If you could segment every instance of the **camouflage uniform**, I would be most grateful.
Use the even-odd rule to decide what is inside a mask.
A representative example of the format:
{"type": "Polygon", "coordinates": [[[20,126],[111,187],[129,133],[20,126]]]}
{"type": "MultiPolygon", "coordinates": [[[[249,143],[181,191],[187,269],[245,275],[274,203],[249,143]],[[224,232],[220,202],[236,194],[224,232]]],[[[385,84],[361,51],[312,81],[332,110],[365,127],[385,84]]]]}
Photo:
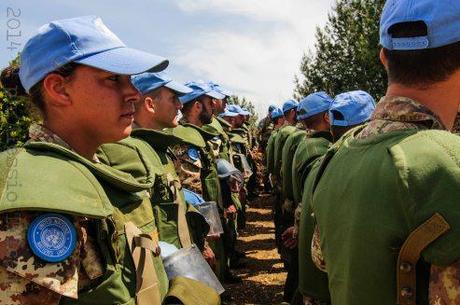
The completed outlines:
{"type": "MultiPolygon", "coordinates": [[[[445,129],[438,117],[426,107],[408,98],[402,97],[385,97],[377,106],[370,122],[364,129],[353,132],[357,140],[369,140],[379,136],[398,134],[398,132],[411,132],[415,135],[427,135],[431,138],[431,133],[425,130],[432,129],[445,129]]],[[[417,286],[421,285],[426,289],[417,290],[417,296],[418,302],[423,302],[424,297],[428,299],[430,304],[455,304],[459,302],[458,293],[460,286],[458,275],[460,268],[457,262],[449,263],[448,254],[444,252],[446,256],[442,259],[443,263],[432,263],[429,278],[417,272],[417,286]],[[427,290],[429,283],[429,295],[427,290]],[[439,266],[444,264],[448,266],[439,266]]],[[[324,268],[324,260],[327,271],[330,263],[324,256],[319,245],[324,246],[320,240],[323,224],[319,221],[320,230],[316,229],[313,239],[320,242],[312,242],[312,258],[319,268],[324,268]]],[[[446,237],[442,236],[430,248],[429,255],[424,251],[424,256],[428,255],[429,260],[434,260],[433,250],[441,246],[443,242],[450,244],[446,239],[453,238],[451,234],[455,234],[457,228],[452,228],[453,233],[446,233],[446,237]]],[[[438,147],[445,147],[441,140],[445,142],[450,141],[449,145],[458,145],[454,138],[446,133],[439,132],[433,135],[433,141],[440,141],[438,147]]],[[[456,222],[449,221],[452,212],[442,211],[441,215],[447,218],[449,225],[456,225],[456,222]]],[[[318,219],[317,202],[318,195],[315,191],[313,206],[317,220],[318,219]]],[[[342,144],[338,143],[333,149],[340,153],[342,144]]],[[[428,207],[420,206],[420,213],[428,207]]],[[[432,209],[442,209],[442,204],[432,209]]],[[[453,160],[455,157],[455,151],[451,151],[453,160]]],[[[368,292],[371,296],[377,294],[374,292],[368,292]]],[[[441,195],[438,190],[433,194],[441,195]]],[[[322,171],[325,165],[321,165],[322,171]]],[[[396,273],[393,280],[396,281],[396,273]]],[[[455,255],[450,252],[450,256],[455,255]]],[[[424,198],[419,200],[423,202],[424,198]]]]}
{"type": "Polygon", "coordinates": [[[260,121],[258,125],[258,135],[259,147],[265,148],[268,142],[268,140],[273,130],[273,124],[270,117],[268,116],[267,116],[260,121]]]}

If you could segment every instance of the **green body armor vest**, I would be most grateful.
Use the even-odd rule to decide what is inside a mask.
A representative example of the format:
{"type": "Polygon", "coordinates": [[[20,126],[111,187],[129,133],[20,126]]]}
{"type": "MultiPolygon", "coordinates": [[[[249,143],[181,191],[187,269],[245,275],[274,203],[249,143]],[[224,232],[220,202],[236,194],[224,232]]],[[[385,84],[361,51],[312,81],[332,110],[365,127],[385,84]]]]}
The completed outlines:
{"type": "MultiPolygon", "coordinates": [[[[96,279],[86,288],[78,293],[78,300],[62,298],[61,304],[136,304],[136,267],[129,250],[125,230],[125,224],[130,222],[149,238],[139,236],[138,239],[148,239],[152,245],[156,243],[155,237],[157,233],[153,211],[146,192],[151,188],[155,175],[140,154],[136,156],[137,162],[132,164],[139,175],[135,179],[127,174],[101,164],[96,164],[58,145],[38,142],[27,142],[23,148],[8,151],[0,154],[1,173],[15,172],[15,179],[21,182],[21,187],[14,190],[17,197],[12,201],[8,189],[12,176],[7,177],[3,176],[0,182],[1,197],[0,212],[19,211],[35,211],[52,212],[86,217],[94,221],[97,233],[94,237],[100,250],[105,271],[104,275],[96,279]]],[[[156,280],[155,286],[150,286],[155,292],[151,304],[159,304],[168,291],[168,281],[160,258],[147,249],[146,253],[152,256],[156,280]]]]}
{"type": "Polygon", "coordinates": [[[313,186],[313,208],[320,232],[321,246],[325,259],[329,280],[332,304],[343,305],[368,304],[379,305],[393,305],[397,303],[397,295],[404,293],[397,290],[397,270],[408,272],[416,270],[417,290],[404,291],[406,295],[412,292],[412,298],[416,298],[417,304],[428,304],[429,264],[444,266],[449,265],[460,259],[460,215],[459,211],[460,201],[458,194],[460,183],[460,138],[445,131],[420,131],[409,129],[391,132],[362,139],[355,138],[353,134],[342,142],[338,149],[336,145],[326,153],[313,186]],[[414,230],[437,213],[442,216],[451,227],[450,231],[437,238],[423,250],[417,264],[397,265],[398,255],[403,244],[414,230]]]}
{"type": "MultiPolygon", "coordinates": [[[[159,239],[166,242],[174,245],[179,248],[191,246],[191,241],[190,234],[186,220],[186,213],[188,208],[181,190],[180,181],[175,173],[174,166],[164,150],[160,156],[161,146],[154,150],[155,142],[176,144],[181,140],[173,136],[152,130],[140,129],[133,131],[133,137],[125,139],[117,143],[113,143],[102,145],[99,151],[99,157],[101,161],[116,169],[123,171],[128,170],[127,166],[130,161],[128,156],[138,150],[144,155],[156,173],[156,178],[153,186],[151,190],[151,200],[159,233],[159,239]],[[136,136],[145,139],[143,140],[136,138],[136,136]],[[150,143],[145,141],[150,139],[150,143]]],[[[137,173],[129,173],[134,175],[137,173]]]]}
{"type": "Polygon", "coordinates": [[[202,166],[201,179],[203,187],[203,198],[207,201],[215,201],[218,205],[221,210],[223,210],[223,206],[221,193],[221,189],[216,167],[215,160],[218,154],[215,153],[215,149],[210,141],[211,140],[218,135],[217,134],[208,132],[201,128],[192,124],[186,123],[176,128],[182,127],[185,133],[190,133],[198,131],[202,139],[205,144],[205,147],[197,147],[200,151],[202,166]]]}
{"type": "MultiPolygon", "coordinates": [[[[218,158],[220,158],[224,159],[228,161],[230,160],[229,149],[230,151],[230,147],[229,137],[227,133],[225,131],[222,125],[224,123],[217,118],[213,117],[212,122],[209,124],[203,126],[203,129],[211,133],[217,133],[219,134],[219,138],[221,142],[219,146],[219,153],[218,158]]],[[[229,125],[226,121],[222,121],[224,122],[229,125]]]]}

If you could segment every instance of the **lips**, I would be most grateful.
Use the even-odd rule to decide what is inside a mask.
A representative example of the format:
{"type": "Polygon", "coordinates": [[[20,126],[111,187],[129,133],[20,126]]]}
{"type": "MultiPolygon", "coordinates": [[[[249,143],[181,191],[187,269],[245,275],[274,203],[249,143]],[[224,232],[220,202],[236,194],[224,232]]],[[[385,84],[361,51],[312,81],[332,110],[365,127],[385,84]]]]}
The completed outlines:
{"type": "Polygon", "coordinates": [[[134,111],[131,111],[127,112],[121,115],[122,118],[133,119],[134,117],[135,112],[134,111]]]}

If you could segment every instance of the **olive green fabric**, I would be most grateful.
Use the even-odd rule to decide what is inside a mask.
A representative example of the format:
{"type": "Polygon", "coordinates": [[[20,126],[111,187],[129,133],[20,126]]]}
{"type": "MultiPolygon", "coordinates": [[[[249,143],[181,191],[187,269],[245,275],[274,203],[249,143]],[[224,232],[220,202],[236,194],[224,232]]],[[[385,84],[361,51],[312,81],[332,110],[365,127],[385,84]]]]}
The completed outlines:
{"type": "Polygon", "coordinates": [[[282,167],[281,171],[282,189],[283,196],[288,199],[292,201],[293,199],[293,192],[292,181],[293,177],[292,172],[292,167],[294,155],[299,144],[301,142],[305,139],[307,133],[303,130],[297,130],[288,137],[282,150],[282,167]]]}
{"type": "Polygon", "coordinates": [[[268,140],[267,147],[265,152],[266,156],[266,169],[269,174],[274,174],[274,162],[275,144],[275,140],[277,135],[279,131],[279,129],[275,129],[272,133],[268,140]]]}
{"type": "MultiPolygon", "coordinates": [[[[202,169],[201,174],[201,179],[203,186],[203,198],[207,201],[215,201],[218,205],[221,210],[223,210],[223,206],[220,185],[215,162],[215,157],[213,150],[209,141],[217,135],[217,133],[213,133],[205,130],[195,125],[189,123],[185,123],[182,125],[175,128],[182,128],[182,133],[197,132],[199,136],[200,134],[201,140],[205,143],[205,147],[199,147],[201,154],[202,169]]],[[[172,133],[176,135],[178,133],[172,133]]]]}
{"type": "Polygon", "coordinates": [[[216,291],[201,282],[189,278],[181,277],[177,277],[171,280],[171,288],[166,298],[165,299],[164,304],[173,304],[196,305],[221,305],[220,298],[216,291]]]}
{"type": "Polygon", "coordinates": [[[320,164],[321,158],[317,158],[316,161],[312,161],[309,166],[311,169],[306,179],[301,204],[301,211],[299,224],[298,243],[298,249],[299,253],[298,257],[299,265],[299,279],[298,290],[302,295],[312,297],[322,302],[330,303],[330,296],[328,286],[328,278],[326,273],[318,269],[313,262],[311,256],[311,246],[312,238],[315,226],[315,221],[312,215],[311,200],[312,202],[312,189],[320,164]]]}
{"type": "Polygon", "coordinates": [[[230,161],[230,151],[229,153],[230,147],[230,139],[227,133],[224,129],[221,123],[217,118],[213,117],[212,122],[209,124],[203,126],[203,130],[214,133],[218,133],[221,143],[219,149],[219,156],[217,157],[224,159],[228,161],[230,161]]]}
{"type": "Polygon", "coordinates": [[[429,270],[427,264],[446,266],[460,259],[460,219],[458,190],[460,185],[460,137],[443,131],[418,131],[411,129],[402,131],[396,131],[361,139],[351,136],[343,142],[339,149],[331,149],[327,154],[319,172],[320,177],[313,194],[313,208],[319,228],[321,243],[328,273],[332,304],[342,305],[361,304],[387,305],[396,303],[396,263],[399,249],[410,233],[435,213],[440,213],[452,227],[450,231],[428,246],[422,253],[423,259],[418,263],[417,282],[417,304],[427,304],[429,270]]]}
{"type": "MultiPolygon", "coordinates": [[[[20,210],[35,210],[59,212],[95,218],[105,218],[113,213],[113,207],[103,188],[88,168],[87,165],[94,171],[100,171],[100,175],[115,175],[112,170],[94,164],[60,146],[52,144],[43,145],[42,143],[27,143],[25,147],[6,151],[0,154],[0,212],[20,210]],[[51,192],[43,188],[37,189],[37,181],[42,185],[63,185],[67,187],[56,188],[51,192]]],[[[144,185],[139,185],[139,190],[143,189],[144,185]]],[[[133,183],[137,182],[132,178],[133,183]]]]}
{"type": "MultiPolygon", "coordinates": [[[[165,153],[167,146],[161,145],[157,151],[152,146],[159,140],[154,140],[151,145],[144,140],[131,137],[117,143],[103,144],[99,150],[99,154],[100,160],[114,168],[128,173],[132,167],[127,167],[128,160],[122,156],[129,155],[131,151],[136,150],[141,151],[157,174],[154,185],[151,189],[151,200],[158,229],[160,241],[161,240],[174,245],[179,248],[186,246],[190,246],[190,244],[184,245],[180,238],[178,221],[179,213],[185,214],[187,209],[183,194],[178,191],[178,199],[177,203],[170,188],[170,182],[167,175],[170,175],[178,181],[173,164],[171,165],[170,160],[165,153]],[[161,157],[159,152],[163,150],[161,157]]],[[[146,130],[144,129],[137,133],[132,134],[138,134],[148,139],[154,138],[155,136],[162,140],[158,142],[175,144],[178,139],[164,133],[153,130],[146,130]]],[[[185,225],[187,237],[190,239],[190,233],[187,225],[185,225]]]]}
{"type": "Polygon", "coordinates": [[[300,142],[293,157],[291,172],[292,190],[293,200],[296,206],[301,201],[302,197],[302,193],[305,181],[313,163],[318,157],[324,155],[331,144],[332,136],[329,132],[314,132],[300,142]]]}
{"type": "MultiPolygon", "coordinates": [[[[157,233],[153,211],[150,204],[148,193],[154,178],[153,170],[145,160],[144,156],[136,152],[130,156],[135,167],[132,171],[138,173],[136,178],[102,164],[94,164],[71,151],[54,144],[29,142],[23,148],[16,151],[14,159],[11,155],[12,151],[0,154],[2,167],[6,163],[8,167],[3,169],[0,185],[2,193],[2,200],[5,193],[5,187],[15,177],[11,176],[12,170],[17,172],[17,177],[27,179],[26,175],[42,175],[34,181],[26,180],[29,184],[17,189],[18,200],[16,204],[23,210],[45,210],[99,218],[94,220],[98,234],[94,236],[99,247],[105,267],[105,272],[103,276],[95,280],[90,289],[80,291],[78,300],[62,298],[60,304],[135,304],[136,282],[136,273],[127,243],[123,225],[129,221],[133,222],[142,232],[154,237],[157,233]],[[47,198],[56,199],[55,192],[67,194],[68,198],[60,202],[61,208],[53,210],[49,208],[47,198]],[[99,213],[87,214],[78,212],[83,203],[96,207],[99,213]],[[21,205],[22,197],[24,189],[24,198],[32,198],[34,194],[27,194],[35,189],[35,202],[21,205]],[[94,195],[98,193],[101,187],[106,197],[95,201],[94,195]],[[97,206],[103,203],[111,203],[109,207],[102,208],[97,206]],[[111,209],[110,215],[105,216],[107,209],[111,209]],[[69,182],[69,173],[74,180],[69,182]],[[73,184],[77,184],[79,188],[74,188],[73,184]],[[69,164],[76,169],[72,170],[69,164]],[[71,197],[76,196],[78,201],[71,197]]],[[[161,258],[152,256],[157,275],[160,293],[162,298],[166,295],[168,288],[168,280],[162,264],[161,258]]],[[[7,207],[4,211],[11,209],[7,207]]]]}
{"type": "Polygon", "coordinates": [[[280,173],[282,165],[282,151],[285,143],[290,134],[294,133],[296,130],[296,126],[286,125],[280,128],[274,141],[275,141],[274,146],[274,163],[273,168],[274,174],[279,177],[280,177],[280,173]]]}
{"type": "Polygon", "coordinates": [[[206,147],[206,143],[203,137],[197,129],[191,128],[187,126],[180,125],[176,127],[171,129],[167,129],[163,132],[168,133],[169,133],[179,138],[184,142],[195,146],[199,148],[203,148],[206,147]]]}

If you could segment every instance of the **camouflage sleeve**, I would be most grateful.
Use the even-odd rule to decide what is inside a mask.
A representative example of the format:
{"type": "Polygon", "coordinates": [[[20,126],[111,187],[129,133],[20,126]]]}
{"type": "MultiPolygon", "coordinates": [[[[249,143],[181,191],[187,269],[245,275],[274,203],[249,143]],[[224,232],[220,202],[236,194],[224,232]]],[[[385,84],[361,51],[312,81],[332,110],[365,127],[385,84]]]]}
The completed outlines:
{"type": "Polygon", "coordinates": [[[326,272],[326,264],[322,251],[320,247],[320,234],[318,226],[316,224],[315,228],[314,233],[312,238],[311,251],[312,260],[316,267],[322,271],[326,272]]]}
{"type": "MultiPolygon", "coordinates": [[[[27,240],[27,230],[29,225],[38,214],[31,212],[1,213],[0,218],[0,304],[58,304],[61,296],[73,298],[77,298],[78,288],[78,282],[80,238],[78,240],[76,249],[69,258],[62,262],[58,263],[47,263],[35,257],[29,247],[27,240]]],[[[77,221],[76,226],[77,232],[81,232],[77,221]]]]}
{"type": "Polygon", "coordinates": [[[449,305],[460,304],[460,261],[457,262],[447,267],[443,267],[432,265],[430,273],[429,296],[429,305],[449,305]]]}
{"type": "Polygon", "coordinates": [[[194,160],[189,154],[187,145],[177,145],[173,147],[173,151],[175,156],[174,162],[176,171],[178,173],[179,179],[181,182],[182,186],[198,194],[203,194],[203,189],[201,179],[201,173],[202,165],[200,160],[194,160]]]}

